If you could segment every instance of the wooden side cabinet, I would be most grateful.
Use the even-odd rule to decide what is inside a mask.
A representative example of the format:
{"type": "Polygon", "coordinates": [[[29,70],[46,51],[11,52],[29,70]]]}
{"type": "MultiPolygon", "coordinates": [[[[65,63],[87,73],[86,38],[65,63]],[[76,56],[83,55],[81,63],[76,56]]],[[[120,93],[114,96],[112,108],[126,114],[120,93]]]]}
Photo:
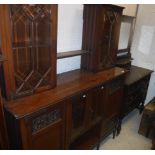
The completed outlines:
{"type": "Polygon", "coordinates": [[[37,112],[24,117],[24,118],[19,119],[15,119],[10,113],[6,112],[7,125],[8,129],[11,128],[13,129],[8,131],[10,138],[10,149],[51,149],[49,150],[56,149],[64,149],[65,141],[64,142],[65,128],[65,111],[64,102],[60,102],[56,106],[43,109],[37,112]]]}
{"type": "Polygon", "coordinates": [[[144,104],[147,93],[148,88],[151,75],[151,74],[153,71],[143,68],[136,66],[131,66],[130,70],[126,77],[125,82],[124,92],[123,101],[122,118],[123,118],[133,110],[136,108],[137,108],[140,110],[140,114],[142,112],[144,108],[144,104]]]}
{"type": "Polygon", "coordinates": [[[86,55],[82,56],[82,62],[81,64],[82,68],[87,70],[94,71],[99,71],[114,66],[116,63],[116,57],[118,46],[119,34],[120,30],[121,18],[123,8],[118,6],[110,5],[84,5],[84,13],[83,17],[84,21],[83,26],[83,44],[82,49],[90,52],[86,55]]]}
{"type": "Polygon", "coordinates": [[[1,47],[2,53],[7,60],[4,64],[4,68],[1,70],[1,74],[3,77],[5,85],[3,91],[4,96],[8,99],[15,99],[15,98],[28,95],[51,88],[55,87],[56,83],[56,62],[57,40],[57,5],[37,5],[22,4],[20,5],[0,5],[0,18],[1,20],[0,25],[1,43],[1,47]]]}

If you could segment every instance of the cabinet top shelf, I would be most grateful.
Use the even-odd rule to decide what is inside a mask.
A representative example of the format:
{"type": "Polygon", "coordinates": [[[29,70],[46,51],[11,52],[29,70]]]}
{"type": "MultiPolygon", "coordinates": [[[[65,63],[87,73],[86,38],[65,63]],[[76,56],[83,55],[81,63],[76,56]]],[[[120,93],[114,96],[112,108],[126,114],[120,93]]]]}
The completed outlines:
{"type": "Polygon", "coordinates": [[[74,50],[76,51],[63,52],[57,53],[57,59],[67,58],[68,57],[72,57],[80,55],[83,55],[88,53],[88,51],[82,50],[74,50]]]}
{"type": "Polygon", "coordinates": [[[101,84],[103,84],[120,76],[126,75],[127,71],[123,69],[118,67],[115,67],[101,72],[95,73],[78,70],[72,71],[58,75],[57,79],[58,79],[57,83],[57,87],[48,91],[37,94],[12,101],[8,101],[5,105],[6,109],[12,113],[16,118],[20,118],[32,113],[36,112],[41,108],[47,108],[48,106],[52,106],[59,102],[63,99],[67,98],[81,91],[89,89],[101,84]]]}

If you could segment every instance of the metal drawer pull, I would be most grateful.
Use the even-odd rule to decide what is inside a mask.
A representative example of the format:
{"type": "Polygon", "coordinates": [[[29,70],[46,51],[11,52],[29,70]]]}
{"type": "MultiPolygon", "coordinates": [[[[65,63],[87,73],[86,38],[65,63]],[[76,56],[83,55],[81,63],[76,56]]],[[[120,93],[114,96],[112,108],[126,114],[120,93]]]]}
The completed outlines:
{"type": "Polygon", "coordinates": [[[86,98],[86,97],[85,93],[82,97],[85,98],[86,98]]]}
{"type": "Polygon", "coordinates": [[[102,91],[104,88],[104,86],[101,86],[102,91]]]}

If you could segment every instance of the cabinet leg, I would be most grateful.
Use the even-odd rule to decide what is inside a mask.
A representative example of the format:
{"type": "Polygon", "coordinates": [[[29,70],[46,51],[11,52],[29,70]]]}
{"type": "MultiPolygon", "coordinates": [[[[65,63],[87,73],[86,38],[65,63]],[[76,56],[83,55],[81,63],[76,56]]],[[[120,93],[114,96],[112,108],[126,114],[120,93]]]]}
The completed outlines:
{"type": "Polygon", "coordinates": [[[144,109],[144,102],[142,102],[139,106],[139,114],[143,114],[142,113],[144,109]]]}
{"type": "Polygon", "coordinates": [[[113,131],[113,139],[115,139],[116,133],[116,126],[113,131]]]}
{"type": "Polygon", "coordinates": [[[100,148],[100,142],[97,146],[97,150],[101,149],[100,148]]]}
{"type": "Polygon", "coordinates": [[[120,134],[121,130],[122,119],[121,121],[119,118],[117,128],[117,136],[120,134]]]}

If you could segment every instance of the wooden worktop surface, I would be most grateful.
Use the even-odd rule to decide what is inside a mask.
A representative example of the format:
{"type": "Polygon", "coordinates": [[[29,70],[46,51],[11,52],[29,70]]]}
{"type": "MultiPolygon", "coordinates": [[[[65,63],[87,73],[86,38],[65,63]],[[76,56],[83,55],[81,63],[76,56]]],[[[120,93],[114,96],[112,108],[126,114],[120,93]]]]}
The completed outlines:
{"type": "Polygon", "coordinates": [[[95,73],[78,70],[72,71],[58,75],[57,80],[57,84],[56,88],[40,93],[30,96],[17,99],[13,101],[6,102],[5,107],[5,108],[13,114],[16,118],[20,118],[26,116],[30,114],[38,111],[39,109],[46,108],[49,106],[53,105],[65,99],[66,98],[70,97],[75,94],[84,90],[86,90],[100,84],[105,83],[117,77],[124,75],[127,71],[123,69],[118,67],[115,67],[101,72],[95,73]]]}
{"type": "Polygon", "coordinates": [[[125,81],[125,85],[127,85],[127,86],[132,84],[149,75],[154,71],[143,68],[135,66],[132,65],[130,71],[128,73],[125,81]]]}

